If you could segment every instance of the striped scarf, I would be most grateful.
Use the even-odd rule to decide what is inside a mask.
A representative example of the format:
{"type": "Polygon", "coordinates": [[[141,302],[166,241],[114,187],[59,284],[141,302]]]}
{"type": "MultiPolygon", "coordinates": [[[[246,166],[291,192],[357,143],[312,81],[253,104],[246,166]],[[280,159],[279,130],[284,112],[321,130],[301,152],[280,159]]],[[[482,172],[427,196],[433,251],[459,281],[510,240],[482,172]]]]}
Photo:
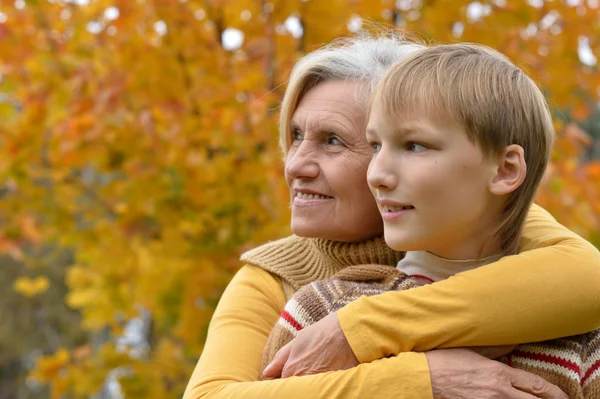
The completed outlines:
{"type": "MultiPolygon", "coordinates": [[[[419,278],[411,277],[396,269],[388,266],[370,265],[348,266],[336,274],[331,279],[315,281],[296,292],[287,303],[269,337],[263,356],[262,370],[270,363],[279,349],[289,342],[304,328],[318,321],[362,296],[378,295],[390,291],[399,291],[423,285],[419,278]]],[[[518,345],[512,353],[500,360],[510,366],[536,374],[559,387],[571,398],[579,399],[586,398],[600,398],[600,329],[589,333],[576,336],[534,343],[518,345]]]]}

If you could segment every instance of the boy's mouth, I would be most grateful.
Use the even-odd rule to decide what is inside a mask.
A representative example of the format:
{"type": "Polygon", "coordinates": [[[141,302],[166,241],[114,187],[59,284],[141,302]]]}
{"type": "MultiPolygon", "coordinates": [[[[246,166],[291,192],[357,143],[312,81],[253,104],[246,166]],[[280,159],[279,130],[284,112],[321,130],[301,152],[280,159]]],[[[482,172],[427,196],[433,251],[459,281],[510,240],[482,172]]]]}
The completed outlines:
{"type": "Polygon", "coordinates": [[[409,205],[403,206],[397,206],[383,205],[382,208],[382,212],[385,213],[394,212],[398,212],[403,210],[414,209],[414,207],[409,205]]]}

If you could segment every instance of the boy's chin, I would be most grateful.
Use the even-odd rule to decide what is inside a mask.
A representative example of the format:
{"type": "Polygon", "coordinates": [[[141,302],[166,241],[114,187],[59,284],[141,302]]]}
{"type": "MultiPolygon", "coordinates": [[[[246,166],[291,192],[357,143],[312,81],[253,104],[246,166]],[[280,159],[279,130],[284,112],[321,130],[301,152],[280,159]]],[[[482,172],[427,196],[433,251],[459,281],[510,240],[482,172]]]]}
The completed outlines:
{"type": "Polygon", "coordinates": [[[384,236],[386,243],[389,247],[398,252],[403,252],[420,250],[418,243],[414,241],[402,236],[398,234],[389,233],[385,232],[384,236]]]}
{"type": "Polygon", "coordinates": [[[413,250],[410,245],[406,245],[406,242],[398,240],[388,239],[386,235],[385,239],[385,243],[396,252],[400,252],[413,251],[413,250]]]}

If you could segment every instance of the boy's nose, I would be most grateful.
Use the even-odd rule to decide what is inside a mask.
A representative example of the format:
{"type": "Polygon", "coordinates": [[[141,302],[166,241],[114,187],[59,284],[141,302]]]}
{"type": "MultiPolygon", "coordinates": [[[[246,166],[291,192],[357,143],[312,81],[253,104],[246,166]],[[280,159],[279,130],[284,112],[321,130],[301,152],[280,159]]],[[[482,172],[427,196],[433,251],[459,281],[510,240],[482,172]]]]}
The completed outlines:
{"type": "Polygon", "coordinates": [[[367,180],[369,185],[374,189],[387,190],[391,190],[395,189],[398,183],[396,175],[390,171],[384,160],[385,157],[382,157],[381,154],[378,154],[373,157],[369,166],[367,174],[367,180]]]}

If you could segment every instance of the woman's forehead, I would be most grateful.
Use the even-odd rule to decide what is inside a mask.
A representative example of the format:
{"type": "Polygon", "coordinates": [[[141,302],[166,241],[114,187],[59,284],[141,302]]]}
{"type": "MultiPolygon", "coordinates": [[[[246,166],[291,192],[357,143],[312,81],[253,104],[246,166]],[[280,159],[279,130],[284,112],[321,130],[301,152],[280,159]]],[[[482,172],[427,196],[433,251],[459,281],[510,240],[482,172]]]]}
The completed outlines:
{"type": "Polygon", "coordinates": [[[299,123],[303,120],[313,118],[317,120],[323,120],[323,124],[330,118],[338,119],[337,118],[352,120],[364,118],[366,110],[365,101],[360,100],[355,94],[356,83],[351,82],[334,81],[322,83],[309,90],[302,98],[292,116],[292,122],[299,123]]]}
{"type": "Polygon", "coordinates": [[[332,105],[339,104],[350,107],[364,106],[364,101],[361,99],[365,96],[358,95],[362,93],[358,84],[353,81],[344,81],[336,80],[322,82],[308,90],[302,97],[298,105],[298,107],[305,105],[305,103],[315,104],[319,103],[322,104],[331,103],[332,105]]]}

